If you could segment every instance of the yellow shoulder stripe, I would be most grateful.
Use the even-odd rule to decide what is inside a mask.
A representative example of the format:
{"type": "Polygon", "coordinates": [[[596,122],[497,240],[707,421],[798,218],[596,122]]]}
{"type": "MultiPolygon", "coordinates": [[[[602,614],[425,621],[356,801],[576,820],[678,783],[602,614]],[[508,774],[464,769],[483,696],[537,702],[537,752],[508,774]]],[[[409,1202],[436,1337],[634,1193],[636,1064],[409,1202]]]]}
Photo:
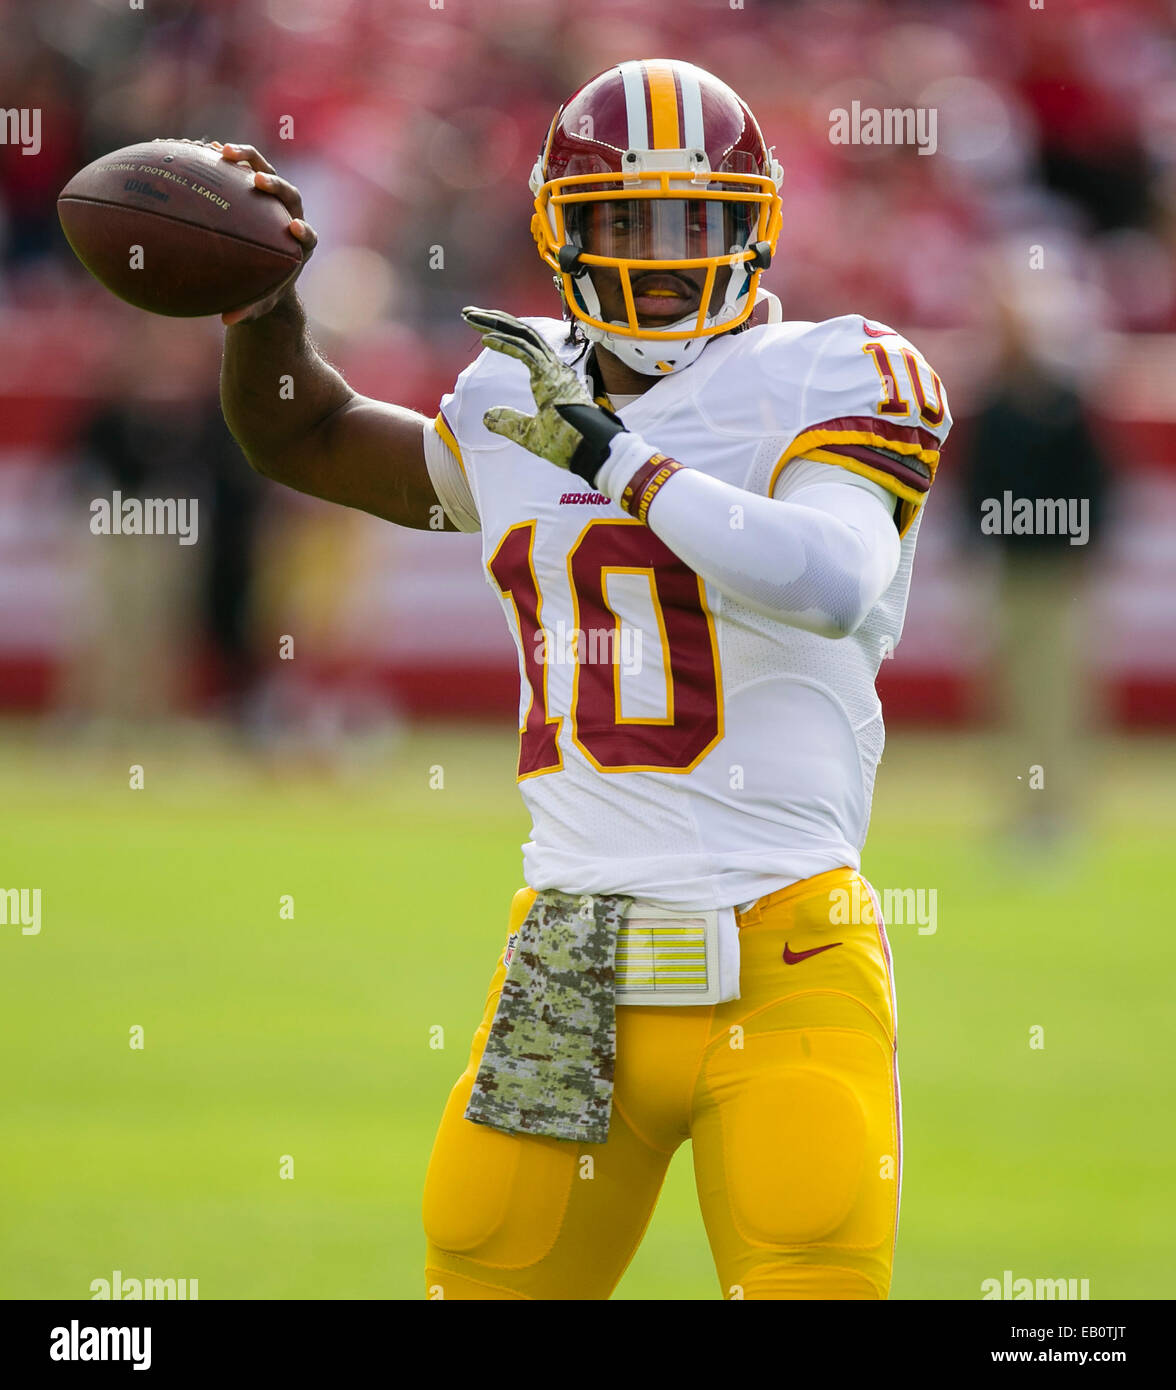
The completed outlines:
{"type": "Polygon", "coordinates": [[[443,414],[439,412],[434,422],[434,427],[454,456],[460,467],[464,477],[466,472],[464,463],[458,443],[443,414]]]}

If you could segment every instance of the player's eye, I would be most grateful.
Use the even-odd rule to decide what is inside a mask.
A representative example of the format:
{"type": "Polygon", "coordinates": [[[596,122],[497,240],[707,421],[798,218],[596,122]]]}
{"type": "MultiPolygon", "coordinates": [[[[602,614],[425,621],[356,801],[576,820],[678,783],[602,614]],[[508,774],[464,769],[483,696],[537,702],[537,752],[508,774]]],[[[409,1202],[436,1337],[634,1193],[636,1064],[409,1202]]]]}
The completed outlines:
{"type": "Polygon", "coordinates": [[[741,245],[746,243],[750,238],[754,223],[755,213],[751,207],[732,209],[730,216],[730,224],[733,229],[733,235],[741,245]]]}

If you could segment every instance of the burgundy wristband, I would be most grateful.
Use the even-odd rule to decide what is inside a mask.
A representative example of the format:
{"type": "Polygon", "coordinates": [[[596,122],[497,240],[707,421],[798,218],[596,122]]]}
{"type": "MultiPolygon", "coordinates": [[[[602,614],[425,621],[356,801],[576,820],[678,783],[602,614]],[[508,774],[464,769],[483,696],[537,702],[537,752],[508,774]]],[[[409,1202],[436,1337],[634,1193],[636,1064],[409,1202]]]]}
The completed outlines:
{"type": "Polygon", "coordinates": [[[650,505],[667,480],[685,466],[661,453],[657,453],[638,469],[625,487],[618,502],[623,509],[642,522],[646,521],[650,505]]]}

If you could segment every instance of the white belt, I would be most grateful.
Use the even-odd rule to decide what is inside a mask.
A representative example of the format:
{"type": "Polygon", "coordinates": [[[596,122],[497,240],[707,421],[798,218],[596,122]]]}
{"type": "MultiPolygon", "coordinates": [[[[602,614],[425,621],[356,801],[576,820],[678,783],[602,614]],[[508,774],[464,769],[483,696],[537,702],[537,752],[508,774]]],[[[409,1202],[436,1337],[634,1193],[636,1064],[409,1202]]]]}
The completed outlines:
{"type": "Polygon", "coordinates": [[[676,1006],[724,1003],[739,998],[740,950],[735,908],[701,911],[664,910],[634,899],[618,930],[615,963],[617,1005],[676,1006]]]}

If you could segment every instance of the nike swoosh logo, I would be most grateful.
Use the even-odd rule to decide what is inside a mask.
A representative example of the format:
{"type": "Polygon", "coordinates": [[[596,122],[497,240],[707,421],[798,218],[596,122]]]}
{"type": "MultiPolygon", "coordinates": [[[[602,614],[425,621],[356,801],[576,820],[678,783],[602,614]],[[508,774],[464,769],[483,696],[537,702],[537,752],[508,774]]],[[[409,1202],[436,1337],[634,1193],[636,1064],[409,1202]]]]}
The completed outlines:
{"type": "Polygon", "coordinates": [[[897,336],[896,331],[885,327],[880,329],[871,327],[867,322],[863,320],[862,325],[862,331],[868,335],[875,338],[883,336],[892,335],[897,336]]]}
{"type": "Polygon", "coordinates": [[[810,957],[838,946],[844,943],[838,942],[829,944],[797,953],[791,951],[786,942],[783,952],[783,961],[791,966],[810,957]]]}

